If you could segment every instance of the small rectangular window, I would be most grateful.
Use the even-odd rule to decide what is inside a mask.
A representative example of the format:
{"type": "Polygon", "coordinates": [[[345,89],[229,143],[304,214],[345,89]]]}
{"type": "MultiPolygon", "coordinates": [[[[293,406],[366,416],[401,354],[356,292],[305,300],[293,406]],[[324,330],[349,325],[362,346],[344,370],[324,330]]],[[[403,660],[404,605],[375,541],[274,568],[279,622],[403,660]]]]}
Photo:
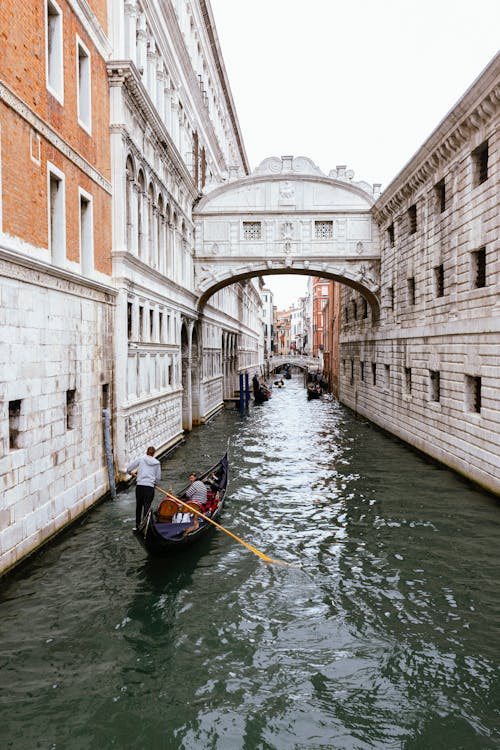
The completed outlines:
{"type": "Polygon", "coordinates": [[[93,254],[93,230],[92,207],[91,197],[80,190],[80,261],[83,275],[89,275],[93,270],[94,265],[93,254]]]}
{"type": "Polygon", "coordinates": [[[482,288],[486,286],[486,248],[484,247],[471,253],[472,269],[472,288],[482,288]]]}
{"type": "Polygon", "coordinates": [[[127,302],[127,336],[129,341],[132,337],[133,325],[132,327],[133,321],[133,307],[131,302],[127,302]]]}
{"type": "Polygon", "coordinates": [[[412,372],[411,368],[407,367],[406,366],[404,370],[405,384],[405,391],[406,395],[411,395],[412,389],[412,372]]]}
{"type": "Polygon", "coordinates": [[[20,432],[21,406],[22,400],[13,400],[9,402],[9,450],[15,450],[21,447],[19,438],[20,432]]]}
{"type": "Polygon", "coordinates": [[[431,401],[438,402],[440,401],[440,372],[438,371],[429,370],[429,397],[431,401]]]}
{"type": "Polygon", "coordinates": [[[410,306],[414,306],[416,297],[415,296],[415,277],[411,277],[407,279],[407,293],[408,303],[410,306]]]}
{"type": "Polygon", "coordinates": [[[362,298],[362,319],[367,319],[368,317],[368,304],[366,299],[364,298],[362,298]]]}
{"type": "Polygon", "coordinates": [[[261,222],[254,222],[243,222],[243,236],[244,240],[262,240],[262,233],[261,222]]]}
{"type": "Polygon", "coordinates": [[[76,422],[76,389],[71,389],[66,391],[66,427],[68,431],[74,429],[76,422]]]}
{"type": "Polygon", "coordinates": [[[436,200],[436,208],[437,212],[442,213],[446,210],[446,198],[445,179],[441,179],[434,187],[436,200]]]}
{"type": "Polygon", "coordinates": [[[80,40],[77,40],[77,97],[78,119],[81,126],[90,133],[91,129],[91,60],[89,52],[80,40]]]}
{"type": "Polygon", "coordinates": [[[374,362],[372,362],[372,383],[375,387],[377,383],[377,376],[376,367],[376,363],[374,362]]]}
{"type": "Polygon", "coordinates": [[[355,320],[356,321],[358,316],[357,309],[357,303],[354,299],[352,303],[353,313],[353,320],[355,320]]]}
{"type": "Polygon", "coordinates": [[[489,157],[488,152],[488,141],[484,141],[481,145],[476,148],[472,153],[473,173],[473,186],[475,187],[485,182],[488,178],[488,161],[489,157]]]}
{"type": "Polygon", "coordinates": [[[354,361],[352,358],[350,361],[350,384],[352,385],[354,382],[354,361]]]}
{"type": "Polygon", "coordinates": [[[63,71],[63,34],[62,11],[54,0],[46,0],[46,85],[50,92],[63,104],[64,98],[63,71]]]}
{"type": "Polygon", "coordinates": [[[436,298],[444,297],[444,268],[443,264],[439,264],[433,268],[434,276],[434,293],[436,298]]]}
{"type": "Polygon", "coordinates": [[[102,408],[105,409],[109,409],[110,407],[109,392],[109,384],[105,383],[106,384],[102,384],[102,408]]]}
{"type": "Polygon", "coordinates": [[[363,381],[364,381],[364,361],[360,361],[360,380],[363,381]]]}
{"type": "Polygon", "coordinates": [[[149,313],[149,337],[150,341],[154,341],[154,310],[150,310],[149,313]]]}
{"type": "Polygon", "coordinates": [[[322,240],[329,239],[333,239],[333,221],[315,221],[315,238],[322,240]]]}
{"type": "Polygon", "coordinates": [[[387,301],[389,309],[394,310],[394,288],[395,287],[391,286],[387,288],[387,301]]]}
{"type": "Polygon", "coordinates": [[[390,390],[390,365],[386,364],[384,366],[384,386],[386,390],[390,390]]]}
{"type": "Polygon", "coordinates": [[[481,413],[481,377],[475,376],[467,376],[465,378],[465,402],[467,411],[477,413],[481,413]]]}
{"type": "Polygon", "coordinates": [[[158,324],[159,330],[158,340],[161,342],[164,341],[164,315],[162,311],[160,311],[159,314],[159,320],[158,324]]]}
{"type": "Polygon", "coordinates": [[[52,262],[58,265],[64,265],[66,254],[65,199],[64,175],[54,167],[48,163],[48,212],[49,216],[48,239],[48,244],[52,262]]]}
{"type": "Polygon", "coordinates": [[[347,304],[344,308],[344,322],[347,323],[349,322],[349,310],[347,304]]]}
{"type": "Polygon", "coordinates": [[[415,203],[409,207],[408,212],[408,218],[409,234],[413,234],[417,232],[417,207],[415,203]]]}
{"type": "Polygon", "coordinates": [[[394,247],[395,243],[395,238],[394,223],[392,223],[388,226],[387,230],[387,234],[388,242],[390,247],[394,247]]]}
{"type": "Polygon", "coordinates": [[[139,323],[138,340],[142,342],[144,335],[144,308],[143,306],[139,306],[139,323]]]}

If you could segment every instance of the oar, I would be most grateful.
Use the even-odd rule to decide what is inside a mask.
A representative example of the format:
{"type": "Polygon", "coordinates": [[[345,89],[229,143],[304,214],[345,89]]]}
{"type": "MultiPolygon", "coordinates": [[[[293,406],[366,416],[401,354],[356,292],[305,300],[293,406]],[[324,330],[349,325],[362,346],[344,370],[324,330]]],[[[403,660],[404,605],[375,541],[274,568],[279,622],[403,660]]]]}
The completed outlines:
{"type": "Polygon", "coordinates": [[[158,486],[154,487],[164,495],[170,498],[182,506],[187,507],[190,513],[194,513],[222,531],[244,546],[264,561],[270,563],[295,567],[293,564],[285,561],[274,559],[263,553],[256,548],[254,546],[243,540],[227,529],[212,519],[181,500],[172,494],[164,490],[158,486]]]}

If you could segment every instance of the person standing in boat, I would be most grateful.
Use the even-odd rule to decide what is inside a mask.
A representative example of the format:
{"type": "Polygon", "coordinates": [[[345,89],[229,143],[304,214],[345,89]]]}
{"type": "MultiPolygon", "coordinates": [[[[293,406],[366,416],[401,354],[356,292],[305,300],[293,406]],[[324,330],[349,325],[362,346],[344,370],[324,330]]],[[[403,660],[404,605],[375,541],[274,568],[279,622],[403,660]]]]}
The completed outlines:
{"type": "Polygon", "coordinates": [[[130,474],[135,472],[137,477],[136,490],[136,523],[134,531],[138,529],[142,519],[148,512],[154,497],[155,486],[161,477],[161,466],[159,461],[154,457],[155,451],[155,447],[151,446],[146,449],[146,454],[133,461],[127,468],[127,472],[130,474]]]}

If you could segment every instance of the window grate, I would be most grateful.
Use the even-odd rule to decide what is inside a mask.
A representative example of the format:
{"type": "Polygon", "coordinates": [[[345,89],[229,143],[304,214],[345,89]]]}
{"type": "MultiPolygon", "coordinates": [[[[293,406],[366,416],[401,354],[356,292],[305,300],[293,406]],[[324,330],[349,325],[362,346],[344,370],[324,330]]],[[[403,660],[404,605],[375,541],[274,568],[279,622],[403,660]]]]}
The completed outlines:
{"type": "Polygon", "coordinates": [[[262,240],[262,231],[261,222],[243,222],[243,236],[245,240],[262,240]]]}
{"type": "Polygon", "coordinates": [[[333,239],[333,221],[315,221],[315,239],[333,239]]]}

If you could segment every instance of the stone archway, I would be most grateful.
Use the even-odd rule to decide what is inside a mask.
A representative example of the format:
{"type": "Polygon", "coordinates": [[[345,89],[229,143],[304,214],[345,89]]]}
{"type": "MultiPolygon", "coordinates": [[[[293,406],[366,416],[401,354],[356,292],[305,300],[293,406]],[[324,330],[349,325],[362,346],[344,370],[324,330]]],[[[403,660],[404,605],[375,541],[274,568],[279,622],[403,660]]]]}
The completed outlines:
{"type": "Polygon", "coordinates": [[[378,195],[379,186],[353,180],[354,174],[341,166],[326,175],[306,157],[267,158],[250,176],[218,186],[210,186],[193,211],[196,233],[195,279],[201,311],[210,296],[227,285],[253,277],[278,274],[302,274],[332,279],[358,290],[369,303],[374,321],[379,318],[379,272],[380,254],[378,228],[372,216],[372,207],[378,195]]]}

